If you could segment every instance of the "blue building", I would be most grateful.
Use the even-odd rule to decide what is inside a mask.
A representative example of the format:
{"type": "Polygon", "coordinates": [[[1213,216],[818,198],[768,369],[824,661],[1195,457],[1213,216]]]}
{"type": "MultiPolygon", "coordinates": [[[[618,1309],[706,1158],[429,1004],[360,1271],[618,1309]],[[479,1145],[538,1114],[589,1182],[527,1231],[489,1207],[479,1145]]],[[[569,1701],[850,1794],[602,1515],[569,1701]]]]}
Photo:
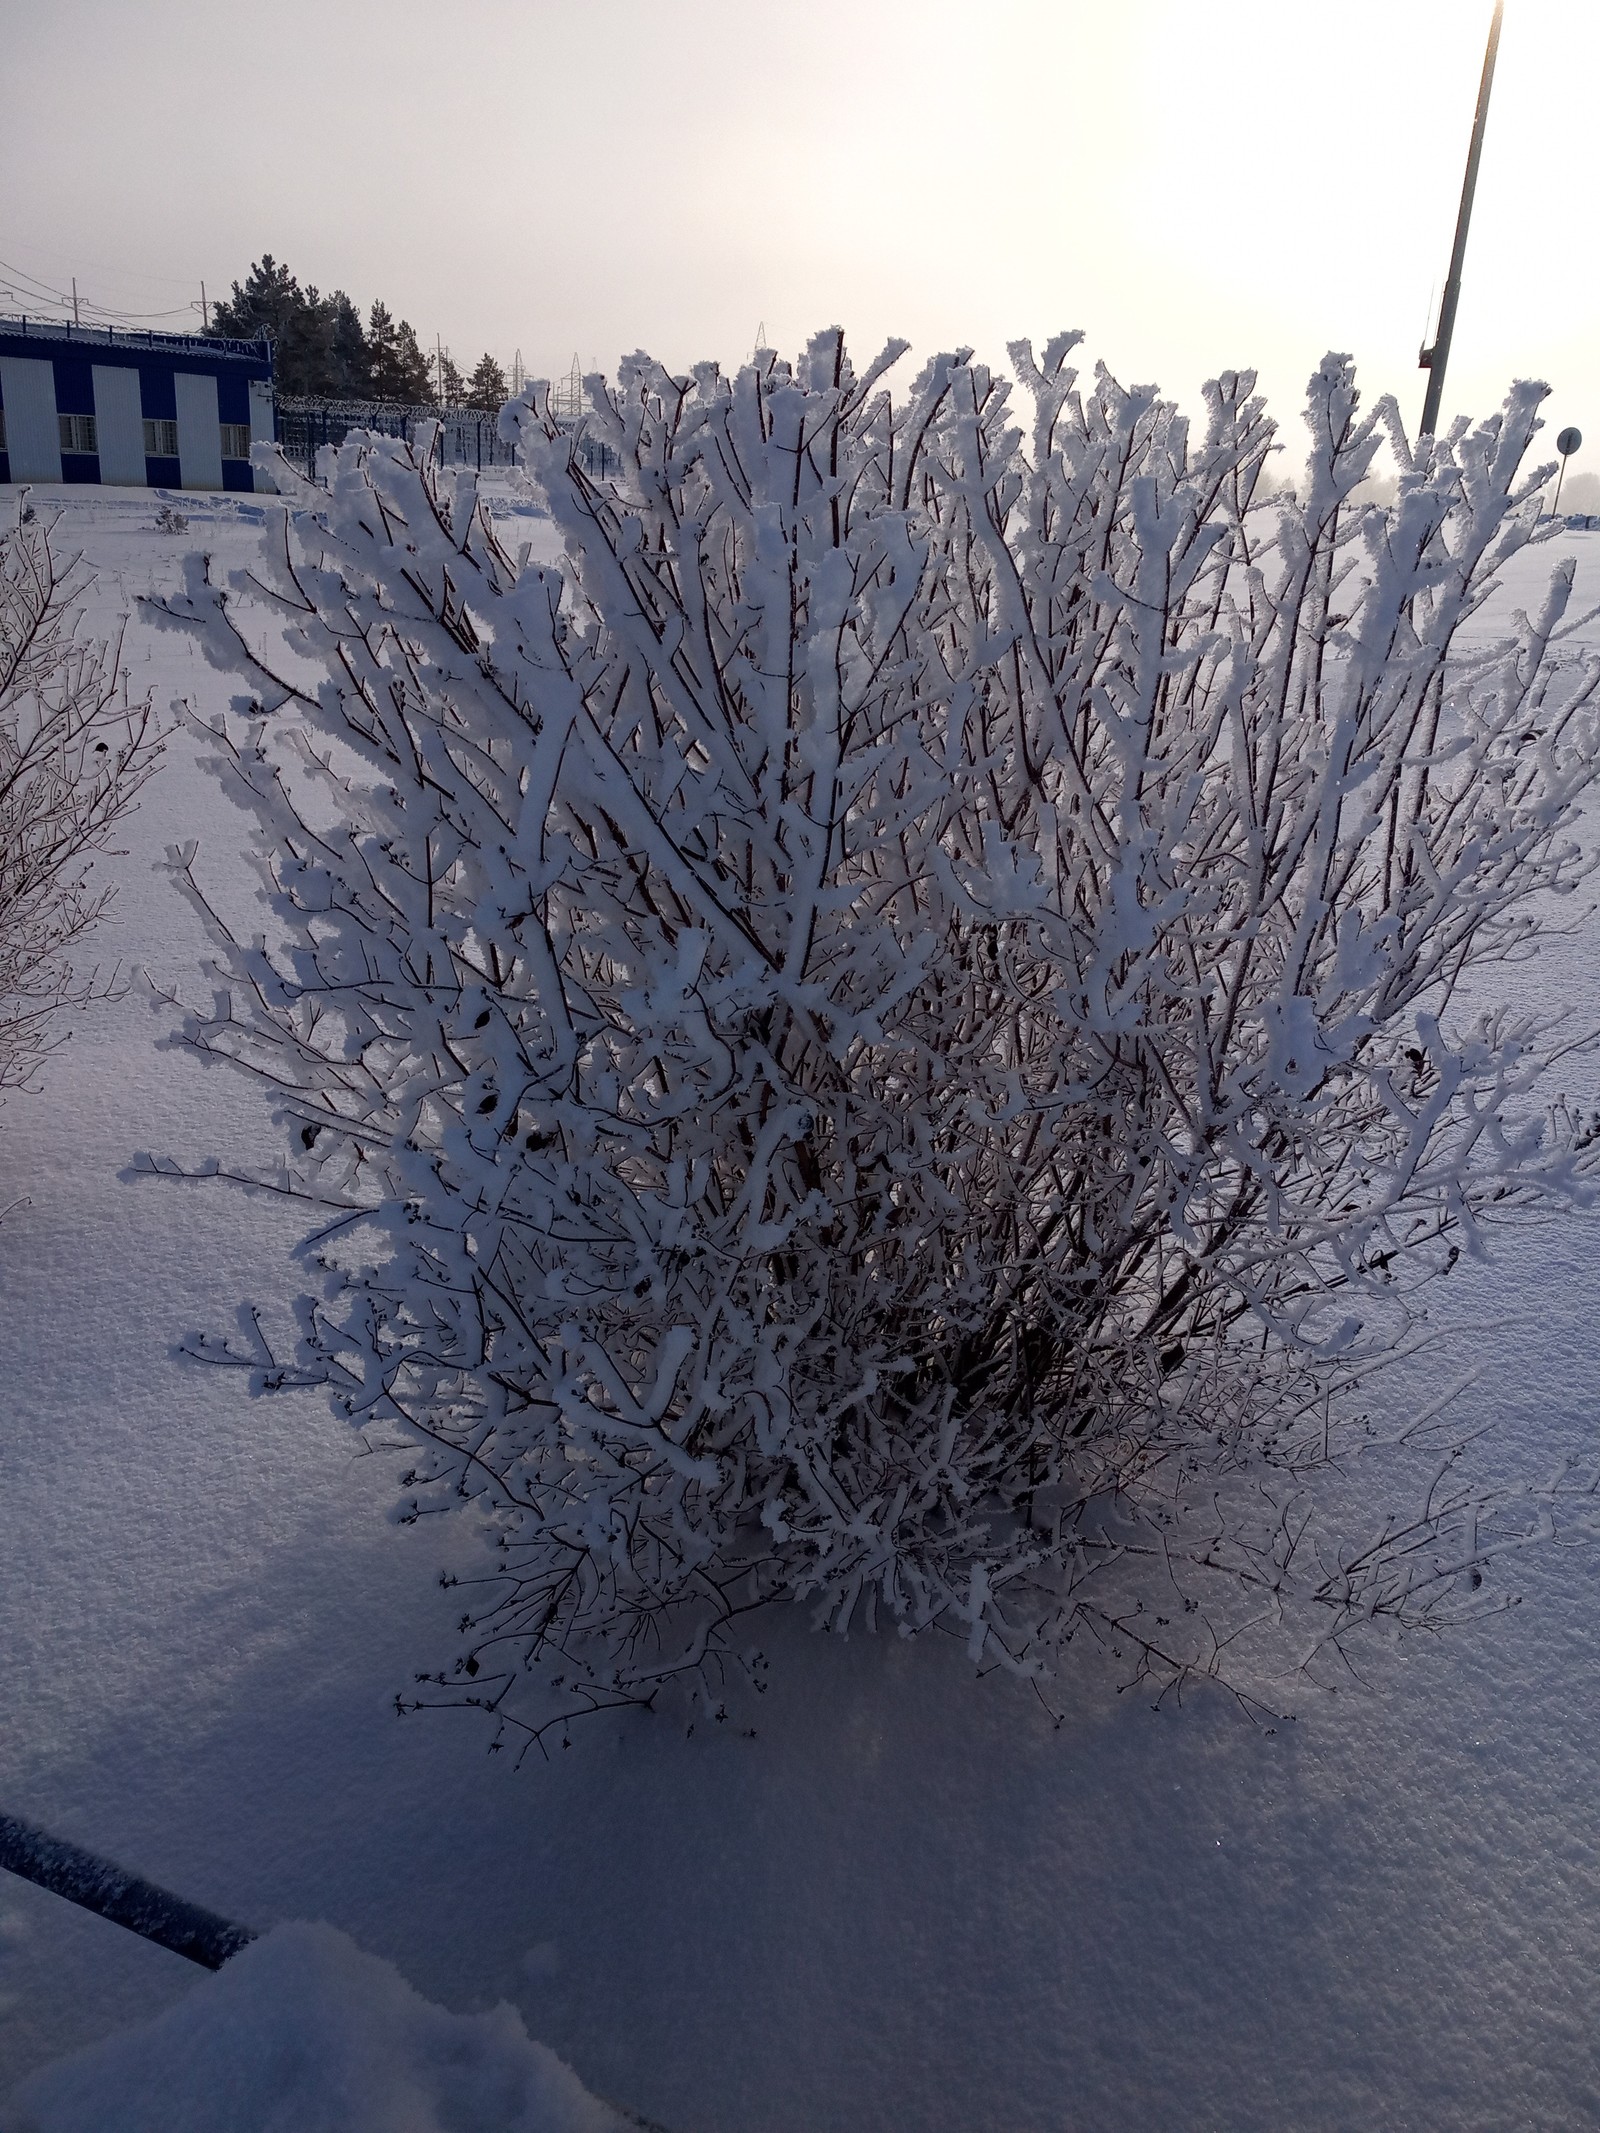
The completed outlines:
{"type": "Polygon", "coordinates": [[[63,324],[58,321],[0,317],[0,482],[80,483],[248,491],[259,485],[248,457],[251,443],[275,437],[270,343],[63,324]]]}

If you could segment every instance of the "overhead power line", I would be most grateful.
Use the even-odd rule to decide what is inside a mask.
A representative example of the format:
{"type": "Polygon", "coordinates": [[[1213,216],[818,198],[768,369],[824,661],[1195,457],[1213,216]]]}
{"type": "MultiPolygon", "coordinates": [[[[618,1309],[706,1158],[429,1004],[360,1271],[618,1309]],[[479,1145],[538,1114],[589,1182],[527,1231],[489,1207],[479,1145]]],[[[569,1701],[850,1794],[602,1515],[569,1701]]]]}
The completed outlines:
{"type": "Polygon", "coordinates": [[[199,300],[181,306],[147,312],[137,312],[122,307],[103,304],[79,293],[75,301],[72,293],[55,287],[8,261],[0,258],[0,293],[27,306],[45,305],[63,313],[89,313],[102,322],[136,324],[188,315],[201,308],[199,300]]]}

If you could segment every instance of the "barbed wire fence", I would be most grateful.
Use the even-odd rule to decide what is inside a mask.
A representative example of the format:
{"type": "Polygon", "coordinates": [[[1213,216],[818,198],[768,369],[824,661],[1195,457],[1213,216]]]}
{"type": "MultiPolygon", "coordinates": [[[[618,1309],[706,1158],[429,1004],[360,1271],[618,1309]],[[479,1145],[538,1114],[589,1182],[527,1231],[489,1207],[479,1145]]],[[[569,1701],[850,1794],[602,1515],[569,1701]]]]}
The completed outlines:
{"type": "MultiPolygon", "coordinates": [[[[309,478],[316,479],[321,450],[342,444],[352,431],[368,430],[416,444],[423,424],[436,424],[429,453],[436,463],[485,469],[514,466],[517,451],[499,435],[499,410],[376,402],[337,401],[281,395],[276,399],[277,440],[287,459],[309,478]]],[[[580,407],[569,416],[578,460],[590,478],[603,478],[618,470],[617,453],[601,440],[587,435],[580,407]]]]}

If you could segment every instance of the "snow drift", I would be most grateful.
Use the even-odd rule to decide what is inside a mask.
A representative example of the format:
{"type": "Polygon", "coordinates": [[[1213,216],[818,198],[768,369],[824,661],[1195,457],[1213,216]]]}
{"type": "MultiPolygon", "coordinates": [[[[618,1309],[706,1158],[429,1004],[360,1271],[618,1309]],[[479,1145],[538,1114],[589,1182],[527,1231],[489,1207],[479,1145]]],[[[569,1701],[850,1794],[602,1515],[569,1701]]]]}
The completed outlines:
{"type": "Polygon", "coordinates": [[[567,2066],[528,2036],[518,2014],[504,2003],[485,2013],[458,2016],[422,1998],[395,1969],[326,1924],[296,1922],[275,1928],[149,2024],[108,2039],[42,2071],[25,2082],[4,2122],[8,2133],[618,2133],[629,2121],[588,2093],[567,2066]]]}

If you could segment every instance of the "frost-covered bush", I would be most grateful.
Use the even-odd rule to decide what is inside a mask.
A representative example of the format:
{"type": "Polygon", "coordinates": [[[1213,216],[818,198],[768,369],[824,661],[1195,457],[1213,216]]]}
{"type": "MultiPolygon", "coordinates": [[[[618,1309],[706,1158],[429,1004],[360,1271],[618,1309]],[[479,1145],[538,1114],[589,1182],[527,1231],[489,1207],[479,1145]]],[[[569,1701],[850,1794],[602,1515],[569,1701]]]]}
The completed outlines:
{"type": "Polygon", "coordinates": [[[148,703],[128,704],[119,677],[119,647],[86,634],[83,609],[89,579],[76,558],[64,562],[54,553],[48,525],[25,506],[14,529],[0,533],[0,1091],[27,1086],[60,1036],[63,1010],[88,1003],[99,988],[93,975],[74,974],[70,953],[104,913],[112,892],[92,879],[92,864],[154,767],[160,750],[148,703]]]}
{"type": "Polygon", "coordinates": [[[272,566],[217,586],[200,560],[170,609],[266,716],[218,734],[227,780],[259,822],[271,939],[234,938],[184,852],[177,865],[218,941],[214,1004],[189,1013],[186,1042],[241,1063],[284,1097],[289,1158],[269,1184],[317,1205],[322,1281],[293,1364],[201,1342],[275,1383],[326,1380],[351,1416],[402,1420],[425,1446],[407,1516],[456,1491],[489,1515],[499,1572],[466,1622],[461,1692],[515,1718],[540,1661],[575,1702],[627,1699],[750,1645],[740,1618],[776,1598],[804,1602],[824,1624],[955,1629],[977,1659],[1038,1677],[1079,1624],[1168,1675],[1209,1667],[1246,1618],[1331,1639],[1374,1614],[1409,1623],[1459,1611],[1482,1558],[1540,1525],[1456,1478],[1448,1441],[1415,1514],[1319,1547],[1304,1484],[1339,1439],[1338,1393],[1405,1335],[1418,1287],[1478,1244],[1485,1215],[1584,1196],[1596,1158],[1582,1123],[1543,1095],[1555,1020],[1462,1003],[1480,966],[1528,951],[1550,898],[1582,878],[1575,809],[1596,768],[1595,663],[1552,652],[1573,576],[1559,563],[1543,613],[1480,653],[1458,643],[1500,565],[1536,535],[1538,472],[1521,477],[1541,389],[1411,458],[1391,404],[1365,417],[1342,357],[1310,381],[1311,456],[1298,501],[1272,479],[1273,429],[1246,373],[1213,384],[1200,430],[1151,390],[1076,381],[1071,337],[1011,351],[1030,414],[968,353],[936,358],[898,403],[883,384],[901,344],[860,375],[831,331],[798,361],[675,377],[641,356],[590,387],[590,428],[624,470],[597,486],[534,385],[503,416],[566,545],[561,571],[505,551],[471,479],[390,438],[351,439],[330,461],[327,490],[297,483],[272,566]],[[1392,507],[1351,504],[1387,434],[1403,468],[1392,507]]]}

